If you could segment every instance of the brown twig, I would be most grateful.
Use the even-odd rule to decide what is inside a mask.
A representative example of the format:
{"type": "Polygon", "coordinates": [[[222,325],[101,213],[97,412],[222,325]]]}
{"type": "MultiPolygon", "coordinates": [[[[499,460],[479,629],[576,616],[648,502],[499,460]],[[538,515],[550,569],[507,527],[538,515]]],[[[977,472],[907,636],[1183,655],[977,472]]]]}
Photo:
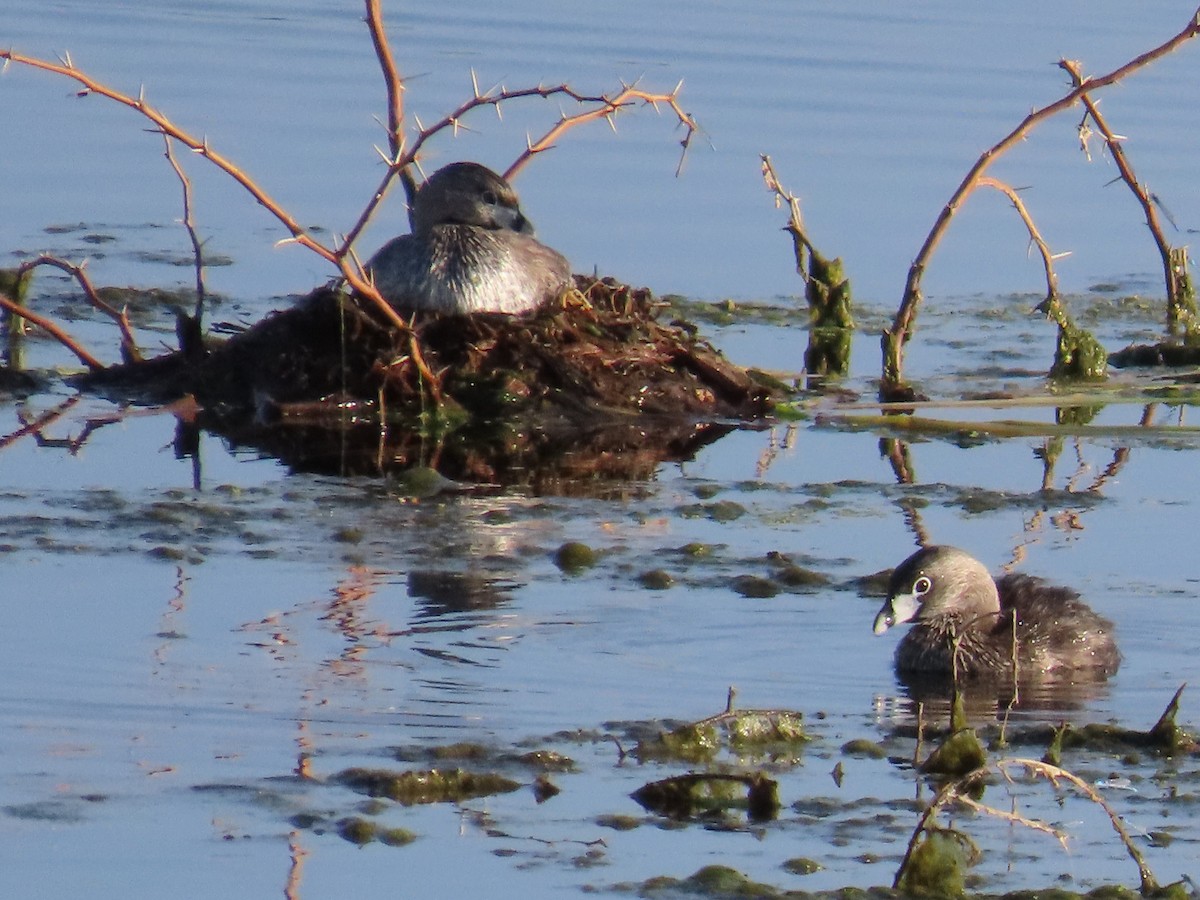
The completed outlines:
{"type": "Polygon", "coordinates": [[[403,104],[404,85],[387,39],[383,23],[381,6],[379,0],[366,0],[366,19],[377,58],[384,78],[387,95],[389,149],[392,160],[400,158],[404,148],[403,121],[404,117],[403,104]]]}
{"type": "Polygon", "coordinates": [[[128,361],[141,358],[128,318],[124,311],[119,311],[100,297],[84,270],[86,263],[78,265],[48,254],[41,254],[35,258],[21,263],[18,267],[18,276],[41,266],[48,266],[60,269],[73,277],[81,288],[88,303],[115,321],[121,333],[121,351],[124,358],[128,361]]]}
{"type": "Polygon", "coordinates": [[[1113,84],[1174,50],[1200,33],[1200,8],[1181,31],[1165,42],[1104,75],[1089,79],[1056,101],[1031,112],[1007,135],[981,155],[964,177],[938,216],[909,270],[902,301],[890,328],[885,330],[882,339],[883,361],[882,379],[884,386],[897,386],[903,383],[903,348],[913,333],[916,315],[922,298],[920,285],[926,267],[954,215],[976,187],[990,165],[1013,146],[1023,141],[1028,133],[1041,122],[1073,106],[1087,94],[1113,84]]]}
{"type": "MultiPolygon", "coordinates": [[[[991,771],[990,766],[984,766],[944,785],[923,812],[911,836],[893,883],[893,888],[898,888],[920,837],[927,830],[932,819],[944,807],[956,800],[972,809],[1055,836],[1065,847],[1066,835],[1049,825],[1014,813],[1008,813],[979,803],[969,797],[969,791],[991,771]]],[[[1056,786],[1060,780],[1067,781],[1106,812],[1115,831],[1138,868],[1142,895],[1147,896],[1158,890],[1158,883],[1142,854],[1132,840],[1119,815],[1087,782],[1067,770],[1041,761],[1023,758],[1009,758],[996,761],[993,766],[1011,784],[1010,768],[1023,768],[1032,775],[1043,777],[1056,786]]]]}
{"type": "Polygon", "coordinates": [[[183,216],[182,223],[187,231],[193,251],[196,284],[195,325],[198,330],[201,325],[206,293],[204,277],[204,267],[201,241],[195,228],[192,212],[192,193],[190,180],[175,157],[171,140],[167,135],[163,134],[165,156],[181,183],[183,216]]]}
{"type": "MultiPolygon", "coordinates": [[[[1086,91],[1081,97],[1087,112],[1079,126],[1080,140],[1084,152],[1088,154],[1087,143],[1090,132],[1086,124],[1088,116],[1096,124],[1117,167],[1121,179],[1128,186],[1142,208],[1146,222],[1160,254],[1163,268],[1168,302],[1167,325],[1169,332],[1181,328],[1186,332],[1192,332],[1197,327],[1194,305],[1194,295],[1188,298],[1189,284],[1185,251],[1179,268],[1179,252],[1169,244],[1165,238],[1153,197],[1144,185],[1138,181],[1122,144],[1123,137],[1114,133],[1100,112],[1096,102],[1086,91]]],[[[1062,59],[1058,65],[1070,75],[1076,89],[1083,87],[1086,81],[1078,61],[1062,59]]]]}
{"type": "Polygon", "coordinates": [[[979,802],[961,792],[956,795],[956,801],[968,808],[980,813],[1050,835],[1058,841],[1064,850],[1068,850],[1068,833],[1044,822],[1023,816],[1018,813],[1005,811],[979,802]]]}
{"type": "Polygon", "coordinates": [[[290,233],[290,241],[304,246],[338,267],[348,284],[376,305],[394,326],[403,331],[408,331],[407,323],[387,304],[360,270],[356,270],[345,258],[312,237],[303,226],[246,173],[229,159],[211,147],[206,139],[199,139],[182,129],[145,100],[144,94],[134,97],[111,88],[75,68],[68,56],[63,63],[55,63],[6,50],[0,50],[1,59],[60,75],[75,81],[81,85],[80,97],[94,94],[108,98],[137,112],[151,121],[159,132],[177,141],[204,158],[231,177],[242,187],[290,233]]]}
{"type": "Polygon", "coordinates": [[[815,252],[814,246],[808,238],[804,230],[799,200],[793,193],[785,189],[779,179],[769,155],[763,154],[760,157],[763,177],[768,190],[772,192],[777,210],[786,203],[789,210],[788,224],[784,228],[792,236],[797,271],[804,283],[808,282],[809,276],[804,254],[815,252]]]}
{"type": "Polygon", "coordinates": [[[681,142],[685,154],[698,127],[694,119],[679,106],[677,95],[681,85],[668,94],[657,94],[645,91],[633,85],[624,85],[615,96],[582,94],[566,84],[518,89],[494,87],[482,92],[472,72],[472,97],[428,127],[417,121],[419,132],[409,147],[386,158],[388,168],[357,220],[339,244],[335,254],[345,257],[382,202],[394,180],[407,174],[430,139],[446,130],[458,131],[462,126],[463,119],[476,110],[487,107],[499,109],[504,102],[532,97],[544,98],[565,97],[580,105],[595,105],[595,108],[570,116],[563,114],[555,125],[536,141],[529,141],[526,149],[504,173],[504,177],[512,179],[534,155],[552,149],[554,141],[568,130],[599,118],[611,120],[616,113],[638,101],[657,107],[661,103],[668,104],[688,131],[681,142]]]}
{"type": "Polygon", "coordinates": [[[169,118],[147,102],[143,92],[134,97],[109,87],[76,68],[68,56],[59,64],[7,50],[0,50],[0,58],[23,65],[57,74],[77,82],[82,87],[77,96],[94,94],[108,98],[135,111],[151,121],[159,132],[172,138],[208,160],[230,176],[247,191],[291,233],[295,241],[304,245],[333,261],[331,252],[309,236],[306,231],[293,217],[247,174],[231,161],[210,146],[207,140],[194,137],[174,124],[169,118]]]}
{"type": "Polygon", "coordinates": [[[1032,241],[1037,248],[1042,259],[1047,285],[1047,303],[1052,303],[1059,298],[1057,277],[1053,267],[1053,261],[1070,254],[1065,253],[1053,254],[1042,237],[1028,210],[1016,190],[1006,183],[988,176],[979,177],[978,185],[990,187],[1003,193],[1010,201],[1025,225],[1032,241]]]}
{"type": "Polygon", "coordinates": [[[647,92],[634,85],[622,85],[622,90],[612,97],[582,98],[569,91],[563,90],[580,103],[597,103],[599,107],[569,116],[565,114],[537,141],[528,141],[526,149],[508,168],[504,174],[507,179],[513,179],[533,156],[553,148],[556,140],[572,128],[600,118],[606,119],[614,130],[613,115],[637,101],[651,106],[657,111],[660,103],[668,106],[675,114],[679,122],[685,129],[685,134],[680,143],[682,149],[676,171],[677,176],[681,173],[692,138],[699,129],[695,119],[680,106],[677,98],[683,84],[681,80],[672,92],[666,93],[647,92]]]}
{"type": "Polygon", "coordinates": [[[996,761],[995,766],[1009,779],[1008,767],[1020,767],[1026,769],[1030,774],[1043,777],[1056,786],[1060,779],[1069,782],[1089,799],[1100,806],[1108,816],[1113,828],[1125,847],[1128,854],[1138,867],[1141,892],[1145,897],[1158,890],[1158,883],[1141,852],[1131,838],[1120,817],[1106,801],[1085,781],[1068,770],[1037,760],[1021,758],[1013,758],[996,761]]]}
{"type": "Polygon", "coordinates": [[[306,247],[337,266],[347,284],[374,305],[393,326],[408,336],[411,356],[435,402],[440,402],[439,382],[428,368],[408,324],[384,299],[351,255],[334,251],[315,239],[289,213],[249,176],[230,160],[209,146],[207,139],[198,139],[173,123],[168,117],[146,102],[144,94],[134,97],[108,87],[75,67],[68,56],[62,63],[54,63],[7,50],[0,50],[0,59],[60,75],[75,81],[82,86],[79,96],[94,94],[108,98],[137,112],[152,122],[157,131],[187,147],[204,158],[231,177],[284,226],[291,236],[288,240],[306,247]]]}
{"type": "Polygon", "coordinates": [[[53,322],[33,312],[27,308],[13,301],[4,294],[0,292],[0,306],[12,313],[25,319],[44,330],[74,354],[86,366],[93,371],[98,371],[104,369],[104,364],[86,350],[73,338],[53,322]]]}

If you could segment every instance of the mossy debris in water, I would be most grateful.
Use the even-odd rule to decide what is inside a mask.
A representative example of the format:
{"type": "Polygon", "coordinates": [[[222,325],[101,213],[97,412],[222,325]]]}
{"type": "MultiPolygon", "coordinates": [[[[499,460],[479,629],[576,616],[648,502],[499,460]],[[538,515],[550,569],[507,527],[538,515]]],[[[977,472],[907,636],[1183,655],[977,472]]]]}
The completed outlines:
{"type": "Polygon", "coordinates": [[[362,817],[354,816],[337,821],[336,826],[338,834],[347,841],[362,846],[370,843],[377,842],[390,846],[404,846],[416,840],[417,834],[402,828],[387,828],[362,817]]]}
{"type": "Polygon", "coordinates": [[[722,813],[732,809],[745,809],[753,820],[762,821],[774,818],[780,809],[777,782],[761,773],[743,775],[723,773],[689,773],[645,784],[632,794],[633,798],[647,810],[678,819],[685,819],[722,813]]]}
{"type": "Polygon", "coordinates": [[[1090,332],[1072,325],[1059,328],[1055,356],[1050,372],[1051,378],[1096,381],[1103,380],[1107,375],[1108,356],[1104,348],[1090,332]]]}
{"type": "Polygon", "coordinates": [[[964,693],[956,687],[952,695],[950,733],[919,767],[925,773],[948,778],[960,778],[984,766],[987,761],[985,750],[975,730],[970,726],[965,707],[964,693]]]}
{"type": "Polygon", "coordinates": [[[352,768],[337,774],[333,780],[355,791],[373,797],[385,797],[406,805],[458,801],[518,790],[520,784],[497,774],[468,772],[460,769],[443,770],[407,771],[399,772],[382,769],[352,768]]]}
{"type": "Polygon", "coordinates": [[[1143,750],[1166,757],[1195,751],[1198,742],[1195,736],[1177,724],[1176,718],[1184,687],[1180,686],[1154,725],[1147,731],[1133,729],[1113,723],[1090,723],[1080,726],[1065,724],[1057,728],[1035,727],[1015,731],[1010,738],[1013,743],[1047,743],[1046,761],[1051,761],[1065,750],[1080,749],[1094,752],[1119,753],[1130,750],[1143,750]]]}
{"type": "Polygon", "coordinates": [[[333,288],[322,288],[227,340],[194,340],[188,350],[79,376],[79,384],[118,398],[168,402],[190,395],[199,403],[195,424],[218,433],[237,446],[253,446],[300,470],[350,474],[382,474],[428,465],[454,480],[503,484],[527,483],[539,490],[559,490],[561,481],[648,478],[663,461],[690,459],[696,450],[733,429],[735,421],[761,417],[787,396],[787,388],[731,363],[683,326],[658,322],[659,306],[649,292],[602,280],[579,278],[574,289],[530,316],[421,314],[412,320],[412,336],[395,328],[372,304],[333,288]],[[415,359],[414,343],[437,382],[435,391],[415,359]]]}
{"type": "Polygon", "coordinates": [[[562,571],[571,574],[576,574],[595,566],[598,560],[598,553],[585,543],[572,541],[561,545],[556,552],[554,558],[556,566],[562,571]]]}
{"type": "MultiPolygon", "coordinates": [[[[461,409],[466,416],[486,418],[551,410],[570,416],[649,414],[675,417],[696,415],[750,417],[768,412],[776,397],[749,373],[682,328],[657,322],[655,301],[648,290],[580,277],[575,288],[530,316],[417,314],[411,326],[428,371],[437,374],[443,409],[461,409]]],[[[296,405],[323,404],[331,410],[349,401],[370,405],[378,413],[419,415],[431,406],[430,386],[423,381],[407,335],[397,330],[370,303],[332,288],[322,288],[228,340],[139,364],[116,367],[88,378],[90,383],[110,384],[133,380],[158,395],[194,394],[202,405],[261,412],[265,401],[285,414],[296,405]]]]}
{"type": "Polygon", "coordinates": [[[652,738],[639,741],[633,751],[635,757],[643,762],[649,760],[673,760],[687,762],[701,762],[713,759],[721,749],[721,741],[716,727],[711,723],[692,723],[660,734],[652,738]]]}
{"type": "Polygon", "coordinates": [[[922,836],[905,861],[896,879],[896,888],[906,894],[928,896],[958,896],[964,894],[966,870],[978,861],[980,855],[977,845],[965,833],[952,829],[929,829],[922,836]]]}
{"type": "Polygon", "coordinates": [[[938,746],[922,764],[920,768],[922,772],[943,777],[958,778],[964,776],[986,764],[986,754],[977,734],[970,727],[953,732],[943,743],[938,746]]]}
{"type": "Polygon", "coordinates": [[[737,870],[721,865],[710,865],[699,870],[686,879],[664,876],[649,879],[632,887],[638,896],[651,898],[660,896],[669,897],[692,896],[718,898],[758,898],[782,896],[782,892],[770,885],[753,881],[737,870]]]}
{"type": "Polygon", "coordinates": [[[811,740],[805,732],[802,714],[780,710],[729,710],[710,718],[681,726],[640,741],[633,750],[633,755],[640,760],[672,760],[686,762],[703,762],[713,760],[724,746],[737,753],[795,750],[811,740]]]}

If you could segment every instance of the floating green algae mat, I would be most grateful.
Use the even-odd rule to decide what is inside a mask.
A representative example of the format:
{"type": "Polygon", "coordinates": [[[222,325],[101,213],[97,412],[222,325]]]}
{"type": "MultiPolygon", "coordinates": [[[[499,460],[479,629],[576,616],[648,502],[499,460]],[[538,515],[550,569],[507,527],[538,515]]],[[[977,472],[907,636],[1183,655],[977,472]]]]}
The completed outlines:
{"type": "Polygon", "coordinates": [[[408,805],[444,802],[452,802],[515,791],[521,784],[496,774],[468,772],[460,769],[412,771],[399,772],[383,769],[351,768],[335,775],[332,780],[371,797],[384,797],[408,805]]]}

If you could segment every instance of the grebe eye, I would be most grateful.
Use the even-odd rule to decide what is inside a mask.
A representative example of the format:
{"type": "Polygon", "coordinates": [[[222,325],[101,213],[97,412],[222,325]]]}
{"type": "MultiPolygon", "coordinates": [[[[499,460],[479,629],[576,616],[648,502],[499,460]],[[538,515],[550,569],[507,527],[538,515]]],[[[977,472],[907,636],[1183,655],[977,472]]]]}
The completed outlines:
{"type": "Polygon", "coordinates": [[[912,593],[915,596],[923,596],[932,588],[932,582],[928,577],[922,576],[914,582],[912,593]]]}
{"type": "Polygon", "coordinates": [[[498,204],[498,198],[495,192],[488,190],[483,193],[483,200],[486,205],[493,206],[498,204]]]}

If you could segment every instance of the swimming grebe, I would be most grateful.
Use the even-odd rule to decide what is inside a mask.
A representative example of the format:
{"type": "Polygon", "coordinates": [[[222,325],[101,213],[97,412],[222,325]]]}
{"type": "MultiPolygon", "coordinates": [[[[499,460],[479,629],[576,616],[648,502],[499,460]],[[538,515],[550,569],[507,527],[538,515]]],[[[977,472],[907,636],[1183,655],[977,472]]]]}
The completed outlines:
{"type": "Polygon", "coordinates": [[[965,676],[1012,675],[1012,660],[1015,649],[1022,678],[1072,670],[1087,670],[1092,677],[1115,674],[1121,658],[1112,636],[1113,624],[1090,609],[1072,589],[1052,586],[1035,577],[1011,573],[995,581],[981,563],[962,550],[947,546],[931,546],[914,553],[892,573],[887,600],[873,622],[876,635],[894,625],[912,621],[912,627],[898,645],[895,655],[896,669],[906,673],[950,676],[955,670],[954,641],[958,641],[957,673],[965,676]]]}

